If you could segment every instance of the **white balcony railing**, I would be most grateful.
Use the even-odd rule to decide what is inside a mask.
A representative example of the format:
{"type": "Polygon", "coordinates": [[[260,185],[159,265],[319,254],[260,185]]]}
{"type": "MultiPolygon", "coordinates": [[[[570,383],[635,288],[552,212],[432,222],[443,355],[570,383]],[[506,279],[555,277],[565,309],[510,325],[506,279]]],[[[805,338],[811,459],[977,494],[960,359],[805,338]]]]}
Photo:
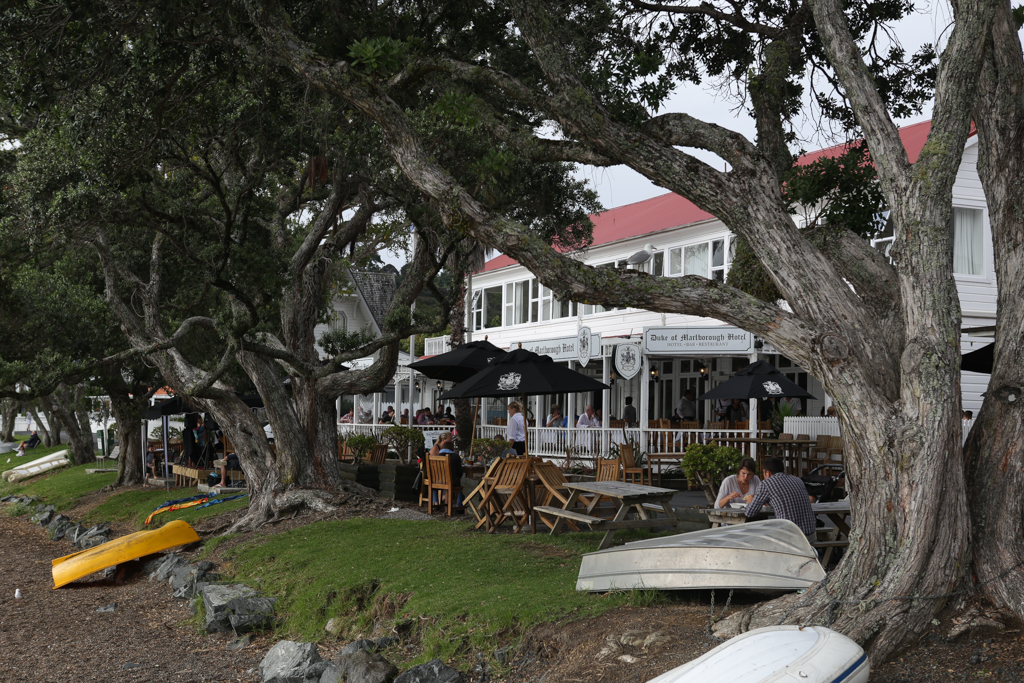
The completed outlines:
{"type": "Polygon", "coordinates": [[[449,334],[444,336],[428,338],[424,342],[424,355],[429,356],[439,355],[451,350],[451,338],[449,334]]]}

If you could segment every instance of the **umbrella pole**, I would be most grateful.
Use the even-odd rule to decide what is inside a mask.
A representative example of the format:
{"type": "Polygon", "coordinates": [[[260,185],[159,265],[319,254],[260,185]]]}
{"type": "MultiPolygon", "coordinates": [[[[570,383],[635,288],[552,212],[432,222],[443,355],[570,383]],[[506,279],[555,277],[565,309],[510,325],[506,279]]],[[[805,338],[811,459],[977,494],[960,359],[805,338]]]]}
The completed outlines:
{"type": "Polygon", "coordinates": [[[473,425],[472,430],[470,436],[470,440],[469,459],[472,460],[473,454],[473,442],[475,441],[475,437],[477,421],[477,416],[480,410],[481,399],[478,397],[476,404],[476,409],[473,416],[473,425]]]}
{"type": "Polygon", "coordinates": [[[164,415],[162,419],[163,449],[163,456],[164,462],[163,467],[163,471],[165,482],[165,489],[169,492],[169,477],[167,476],[168,468],[168,443],[169,421],[169,416],[164,415]]]}
{"type": "Polygon", "coordinates": [[[522,396],[522,400],[524,423],[524,456],[529,458],[528,422],[528,415],[526,409],[526,396],[525,392],[522,396]]]}

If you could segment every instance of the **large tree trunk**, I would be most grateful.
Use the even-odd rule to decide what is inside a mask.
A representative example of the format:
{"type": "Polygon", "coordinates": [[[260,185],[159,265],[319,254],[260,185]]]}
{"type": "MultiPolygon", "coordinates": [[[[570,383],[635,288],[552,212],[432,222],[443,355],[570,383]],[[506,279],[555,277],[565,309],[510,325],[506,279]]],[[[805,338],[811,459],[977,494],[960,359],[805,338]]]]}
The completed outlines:
{"type": "Polygon", "coordinates": [[[95,461],[95,444],[87,420],[84,429],[79,420],[79,408],[78,403],[84,399],[82,387],[78,386],[73,389],[61,383],[58,388],[49,398],[49,404],[59,423],[68,434],[72,455],[72,459],[77,466],[95,461]]]}
{"type": "Polygon", "coordinates": [[[15,399],[3,399],[0,410],[0,417],[3,421],[2,430],[0,433],[0,442],[10,442],[14,440],[14,429],[18,403],[15,399]]]}
{"type": "MultiPolygon", "coordinates": [[[[48,448],[57,444],[54,441],[54,437],[47,426],[48,422],[41,420],[38,412],[34,404],[29,406],[29,411],[33,418],[37,430],[41,436],[44,447],[48,448]]],[[[56,431],[59,433],[59,429],[56,431]]]]}
{"type": "Polygon", "coordinates": [[[41,410],[46,419],[51,435],[51,441],[50,446],[54,446],[58,445],[62,442],[61,431],[61,426],[55,415],[50,407],[49,401],[41,399],[41,410]]]}
{"type": "Polygon", "coordinates": [[[993,365],[987,395],[965,447],[968,472],[975,573],[985,595],[997,606],[1010,608],[1024,620],[1024,572],[1015,569],[1024,558],[1024,497],[1019,493],[1024,487],[1024,416],[1022,412],[1024,381],[1024,215],[1021,211],[1024,199],[1024,56],[1009,4],[1003,2],[998,9],[988,45],[988,55],[980,78],[975,117],[979,138],[978,169],[988,204],[998,289],[997,319],[993,365]]]}
{"type": "Polygon", "coordinates": [[[133,399],[125,393],[121,393],[112,388],[108,388],[111,405],[111,411],[118,426],[118,442],[120,454],[118,460],[118,472],[113,487],[141,485],[144,481],[145,473],[143,469],[142,460],[145,445],[143,441],[141,431],[138,427],[142,419],[142,413],[148,403],[145,392],[133,394],[138,398],[133,399]]]}

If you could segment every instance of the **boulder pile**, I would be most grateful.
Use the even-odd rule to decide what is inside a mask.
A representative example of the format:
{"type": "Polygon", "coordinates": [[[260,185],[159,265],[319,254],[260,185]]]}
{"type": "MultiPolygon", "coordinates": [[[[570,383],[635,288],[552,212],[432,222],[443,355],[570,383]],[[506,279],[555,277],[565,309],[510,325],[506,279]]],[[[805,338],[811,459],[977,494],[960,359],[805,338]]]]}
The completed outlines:
{"type": "Polygon", "coordinates": [[[397,641],[393,638],[380,638],[375,640],[361,639],[347,645],[332,662],[323,660],[315,643],[302,643],[291,641],[281,641],[272,647],[262,661],[259,668],[264,683],[462,683],[463,677],[460,672],[445,665],[439,658],[414,667],[402,673],[389,661],[377,653],[377,649],[385,648],[397,641]]]}

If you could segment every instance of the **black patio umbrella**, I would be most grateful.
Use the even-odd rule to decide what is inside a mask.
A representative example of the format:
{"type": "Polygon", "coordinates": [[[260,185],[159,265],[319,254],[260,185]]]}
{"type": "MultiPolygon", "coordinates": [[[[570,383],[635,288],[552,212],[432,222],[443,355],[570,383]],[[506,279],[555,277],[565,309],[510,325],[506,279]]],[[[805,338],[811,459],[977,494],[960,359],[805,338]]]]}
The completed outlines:
{"type": "Polygon", "coordinates": [[[412,363],[408,366],[431,379],[438,379],[443,381],[462,382],[472,377],[479,371],[487,367],[490,360],[507,353],[487,340],[470,342],[459,345],[450,351],[412,363]]]}
{"type": "MultiPolygon", "coordinates": [[[[494,358],[489,366],[456,387],[441,395],[442,399],[485,397],[521,397],[525,408],[525,396],[559,393],[572,393],[608,389],[608,385],[554,362],[550,356],[540,355],[520,348],[494,358]]],[[[528,455],[528,428],[525,448],[528,455]]]]}
{"type": "Polygon", "coordinates": [[[757,361],[738,372],[730,379],[698,397],[697,400],[765,399],[772,397],[815,398],[814,396],[788,379],[777,369],[766,361],[757,361]]]}
{"type": "MultiPolygon", "coordinates": [[[[485,340],[460,344],[451,351],[409,364],[411,368],[430,378],[445,381],[462,382],[472,377],[481,370],[487,367],[491,360],[507,352],[485,340]]],[[[478,400],[473,416],[472,434],[475,434],[476,422],[480,405],[478,400]]],[[[470,445],[470,456],[472,456],[472,439],[470,445]]]]}
{"type": "Polygon", "coordinates": [[[986,374],[991,374],[994,360],[994,344],[989,344],[981,348],[963,355],[960,370],[986,374]]]}

